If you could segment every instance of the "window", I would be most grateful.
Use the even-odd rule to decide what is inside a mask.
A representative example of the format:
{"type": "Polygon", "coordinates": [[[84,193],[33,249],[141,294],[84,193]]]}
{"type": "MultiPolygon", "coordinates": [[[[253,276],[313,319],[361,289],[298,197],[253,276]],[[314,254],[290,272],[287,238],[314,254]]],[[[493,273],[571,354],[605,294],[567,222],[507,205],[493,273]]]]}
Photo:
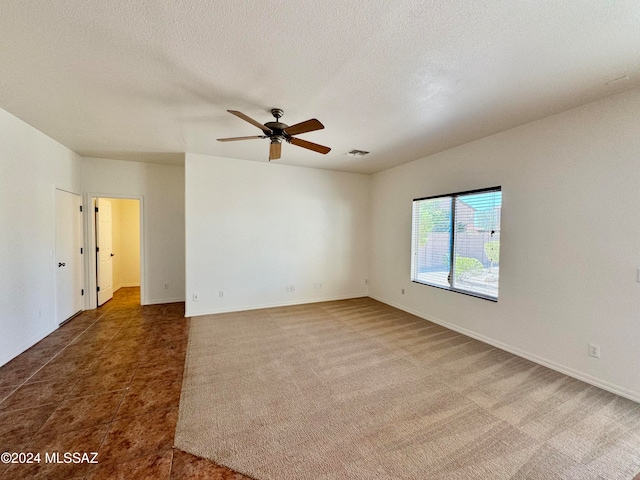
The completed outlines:
{"type": "Polygon", "coordinates": [[[500,224],[502,196],[500,186],[494,188],[413,200],[412,253],[411,280],[418,283],[447,289],[491,300],[497,301],[499,280],[500,224]]]}

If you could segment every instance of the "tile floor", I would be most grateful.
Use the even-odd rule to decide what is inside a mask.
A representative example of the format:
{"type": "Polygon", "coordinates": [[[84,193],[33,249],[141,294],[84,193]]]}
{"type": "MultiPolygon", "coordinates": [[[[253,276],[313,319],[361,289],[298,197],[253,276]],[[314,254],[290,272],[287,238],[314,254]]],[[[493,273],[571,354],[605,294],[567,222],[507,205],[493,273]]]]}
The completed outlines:
{"type": "Polygon", "coordinates": [[[211,462],[173,448],[188,335],[188,319],[184,319],[184,303],[140,306],[138,288],[123,288],[103,307],[82,313],[22,354],[0,368],[0,452],[41,452],[40,463],[22,464],[0,464],[0,479],[188,479],[195,478],[241,480],[248,478],[211,462]],[[64,463],[64,452],[97,452],[97,464],[81,463],[64,463]],[[45,462],[45,453],[60,452],[60,463],[45,462]]]}

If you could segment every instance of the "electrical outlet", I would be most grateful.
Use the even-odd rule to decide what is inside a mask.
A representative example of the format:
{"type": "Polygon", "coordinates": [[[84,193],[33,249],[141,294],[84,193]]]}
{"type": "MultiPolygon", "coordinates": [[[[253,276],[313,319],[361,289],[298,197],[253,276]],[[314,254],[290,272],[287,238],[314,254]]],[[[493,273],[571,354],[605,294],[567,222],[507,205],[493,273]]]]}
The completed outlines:
{"type": "Polygon", "coordinates": [[[600,348],[598,345],[590,344],[589,345],[589,356],[595,357],[596,358],[600,358],[600,348]]]}
{"type": "Polygon", "coordinates": [[[403,294],[405,294],[405,289],[401,289],[401,294],[405,295],[403,294]]]}
{"type": "Polygon", "coordinates": [[[199,299],[199,293],[193,293],[192,298],[193,301],[198,301],[199,299]]]}
{"type": "Polygon", "coordinates": [[[295,287],[294,285],[290,285],[290,291],[293,292],[295,291],[295,287]]]}
{"type": "Polygon", "coordinates": [[[285,288],[286,292],[290,292],[290,285],[286,285],[285,288]]]}
{"type": "Polygon", "coordinates": [[[164,284],[164,289],[167,290],[169,289],[169,284],[167,283],[164,284]]]}
{"type": "Polygon", "coordinates": [[[219,296],[220,298],[224,297],[224,291],[219,291],[219,296]]]}
{"type": "Polygon", "coordinates": [[[365,279],[364,282],[367,286],[368,283],[368,279],[365,279]]]}

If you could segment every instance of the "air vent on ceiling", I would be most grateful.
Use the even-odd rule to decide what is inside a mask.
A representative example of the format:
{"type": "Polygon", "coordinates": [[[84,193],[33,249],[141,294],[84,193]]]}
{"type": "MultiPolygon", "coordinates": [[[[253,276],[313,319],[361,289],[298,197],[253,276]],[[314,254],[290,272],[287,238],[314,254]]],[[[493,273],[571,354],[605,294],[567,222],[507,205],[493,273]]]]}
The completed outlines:
{"type": "Polygon", "coordinates": [[[352,156],[364,156],[370,153],[371,152],[355,149],[352,150],[348,152],[347,151],[347,155],[352,156]]]}
{"type": "Polygon", "coordinates": [[[616,86],[620,84],[622,84],[628,81],[629,77],[625,75],[617,78],[615,78],[606,82],[605,85],[610,86],[616,86]]]}

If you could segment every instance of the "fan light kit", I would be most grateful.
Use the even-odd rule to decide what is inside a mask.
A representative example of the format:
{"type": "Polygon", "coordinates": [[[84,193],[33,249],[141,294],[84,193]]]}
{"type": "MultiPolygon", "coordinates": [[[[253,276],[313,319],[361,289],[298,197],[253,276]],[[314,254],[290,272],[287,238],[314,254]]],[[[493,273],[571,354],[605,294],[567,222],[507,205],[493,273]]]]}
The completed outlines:
{"type": "Polygon", "coordinates": [[[270,138],[269,161],[281,158],[282,141],[323,154],[327,154],[331,149],[328,147],[294,137],[296,135],[322,129],[324,129],[324,125],[316,119],[312,119],[290,126],[279,121],[284,113],[282,109],[272,109],[271,113],[276,120],[262,124],[242,113],[234,110],[226,110],[230,113],[261,129],[265,135],[224,138],[216,139],[222,142],[255,139],[259,139],[270,138]]]}

